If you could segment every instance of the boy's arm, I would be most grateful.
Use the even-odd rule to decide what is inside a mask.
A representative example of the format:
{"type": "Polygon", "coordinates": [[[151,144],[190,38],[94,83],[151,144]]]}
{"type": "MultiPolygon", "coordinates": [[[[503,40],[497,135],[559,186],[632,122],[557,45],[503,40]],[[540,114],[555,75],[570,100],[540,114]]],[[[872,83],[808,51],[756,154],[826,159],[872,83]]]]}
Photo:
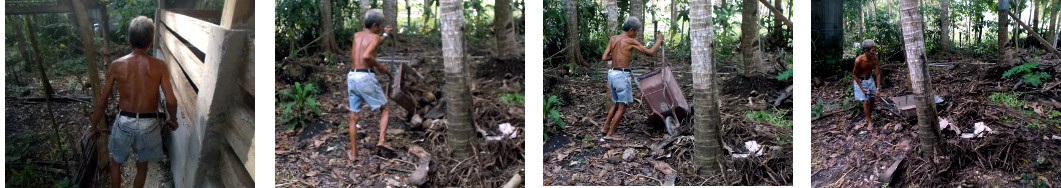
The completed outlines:
{"type": "Polygon", "coordinates": [[[854,81],[861,91],[865,92],[869,92],[862,86],[861,82],[856,74],[856,73],[858,69],[858,65],[861,61],[861,59],[857,58],[856,59],[854,65],[855,65],[851,73],[852,77],[854,81]]]}
{"type": "Polygon", "coordinates": [[[658,38],[650,49],[646,49],[640,42],[634,41],[633,42],[637,45],[634,45],[634,48],[649,56],[654,56],[655,51],[656,52],[662,41],[662,39],[660,38],[658,38]]]}
{"type": "Polygon", "coordinates": [[[612,47],[612,43],[613,42],[609,41],[607,46],[603,54],[602,55],[601,60],[604,61],[610,61],[611,59],[611,55],[610,55],[612,47]]]}
{"type": "Polygon", "coordinates": [[[379,37],[373,42],[368,44],[362,51],[361,57],[362,61],[367,65],[371,67],[377,67],[381,72],[386,72],[386,68],[376,61],[375,54],[377,46],[383,41],[384,37],[379,37]]]}
{"type": "Polygon", "coordinates": [[[171,130],[174,130],[180,126],[176,123],[176,118],[177,102],[175,96],[172,89],[172,80],[169,73],[168,68],[163,66],[162,78],[160,86],[165,96],[166,108],[168,116],[166,122],[172,125],[171,130]]]}
{"type": "MultiPolygon", "coordinates": [[[[117,67],[119,66],[109,66],[105,76],[105,79],[102,96],[96,103],[93,108],[93,113],[90,119],[90,128],[93,132],[100,131],[97,124],[102,118],[105,113],[106,107],[113,88],[114,79],[115,79],[113,75],[117,75],[117,67]]],[[[115,63],[117,62],[112,62],[112,65],[115,63]]]]}
{"type": "Polygon", "coordinates": [[[880,86],[881,82],[881,68],[879,60],[878,62],[875,69],[875,82],[876,88],[875,95],[879,95],[880,90],[881,90],[880,86]]]}

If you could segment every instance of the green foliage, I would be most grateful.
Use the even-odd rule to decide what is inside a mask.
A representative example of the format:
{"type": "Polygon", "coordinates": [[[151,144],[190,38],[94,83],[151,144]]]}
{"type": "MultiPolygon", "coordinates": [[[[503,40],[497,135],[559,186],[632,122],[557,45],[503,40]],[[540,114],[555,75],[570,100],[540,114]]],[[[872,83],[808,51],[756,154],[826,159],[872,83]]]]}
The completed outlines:
{"type": "Polygon", "coordinates": [[[516,105],[520,105],[524,104],[524,95],[521,91],[521,93],[506,93],[502,94],[499,96],[499,100],[505,103],[516,105]]]}
{"type": "Polygon", "coordinates": [[[319,91],[310,83],[303,85],[297,81],[294,86],[280,91],[282,97],[291,99],[291,101],[281,103],[279,107],[281,111],[281,116],[277,118],[277,121],[288,125],[288,130],[292,130],[298,126],[304,126],[311,121],[310,114],[305,113],[310,109],[312,109],[313,114],[320,115],[321,113],[314,98],[318,93],[319,91]]]}
{"type": "Polygon", "coordinates": [[[1024,106],[1025,102],[1018,98],[1023,94],[1019,92],[1008,92],[1004,93],[993,93],[988,97],[990,101],[1002,104],[1006,106],[1020,108],[1024,106]]]}
{"type": "Polygon", "coordinates": [[[1034,68],[1038,67],[1039,64],[1032,62],[1027,62],[1021,65],[1013,67],[1003,73],[1003,77],[1009,77],[1015,75],[1022,75],[1024,82],[1031,84],[1034,86],[1039,86],[1043,80],[1050,76],[1044,72],[1033,71],[1034,68]]]}
{"type": "Polygon", "coordinates": [[[789,110],[783,109],[772,109],[774,110],[766,109],[768,110],[750,111],[746,112],[745,116],[753,121],[772,124],[777,126],[786,127],[792,127],[792,120],[785,117],[788,114],[789,110]]]}
{"type": "Polygon", "coordinates": [[[834,105],[832,104],[826,103],[819,97],[812,110],[814,118],[819,118],[822,114],[823,116],[824,109],[828,107],[834,105]]]}
{"type": "Polygon", "coordinates": [[[559,125],[560,129],[566,129],[566,126],[562,119],[558,109],[563,105],[557,96],[551,94],[544,104],[544,110],[545,110],[543,114],[546,114],[547,118],[551,119],[551,120],[559,125]]]}
{"type": "Polygon", "coordinates": [[[776,79],[779,80],[783,81],[788,80],[793,76],[793,70],[794,69],[790,68],[785,71],[778,73],[776,79]]]}

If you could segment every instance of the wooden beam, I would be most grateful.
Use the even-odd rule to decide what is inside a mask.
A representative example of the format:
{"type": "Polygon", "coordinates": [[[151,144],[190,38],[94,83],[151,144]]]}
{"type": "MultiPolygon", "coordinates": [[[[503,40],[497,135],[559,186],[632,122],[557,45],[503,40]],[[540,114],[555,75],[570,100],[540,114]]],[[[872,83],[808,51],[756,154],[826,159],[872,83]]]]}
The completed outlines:
{"type": "MultiPolygon", "coordinates": [[[[190,120],[184,122],[195,123],[194,118],[197,110],[196,105],[197,94],[187,79],[185,79],[184,74],[176,60],[172,54],[168,49],[162,49],[160,54],[165,62],[170,73],[174,92],[178,103],[178,108],[184,109],[181,111],[184,112],[183,117],[190,120]]],[[[190,126],[195,126],[194,124],[190,126]]]]}
{"type": "Polygon", "coordinates": [[[241,162],[241,165],[248,170],[252,177],[254,176],[254,165],[255,159],[253,137],[254,139],[254,119],[253,110],[241,103],[237,103],[236,107],[230,109],[228,116],[228,128],[225,132],[225,137],[235,154],[241,162]]]}
{"type": "Polygon", "coordinates": [[[202,83],[203,62],[169,30],[164,27],[162,31],[158,32],[163,42],[160,46],[165,50],[173,54],[174,58],[179,60],[171,63],[179,63],[181,66],[191,79],[191,83],[202,83]]]}
{"type": "Polygon", "coordinates": [[[254,182],[251,175],[249,174],[247,169],[244,169],[239,160],[234,153],[229,150],[221,151],[219,167],[221,178],[220,178],[225,187],[254,187],[254,182]]]}
{"type": "Polygon", "coordinates": [[[764,0],[758,0],[770,10],[770,12],[774,14],[774,16],[782,20],[788,27],[790,29],[794,28],[793,25],[790,20],[785,17],[781,12],[764,0]]]}
{"type": "Polygon", "coordinates": [[[219,35],[222,33],[213,33],[213,31],[217,31],[217,29],[222,29],[220,26],[192,17],[165,10],[159,10],[160,17],[159,19],[171,29],[175,34],[180,36],[191,44],[196,48],[208,53],[210,41],[215,35],[219,35]]]}
{"type": "Polygon", "coordinates": [[[33,14],[61,13],[71,12],[73,11],[69,1],[58,1],[54,2],[20,2],[16,3],[12,2],[5,2],[5,14],[8,15],[33,14]]]}
{"type": "Polygon", "coordinates": [[[1026,25],[1016,16],[1011,13],[1006,12],[1010,17],[1027,31],[1031,35],[1040,42],[1045,49],[1050,52],[1054,54],[1059,58],[1061,58],[1061,52],[1060,52],[1052,46],[1052,44],[1048,42],[1037,34],[1034,30],[1027,25],[1026,25]]]}
{"type": "Polygon", "coordinates": [[[224,6],[221,18],[221,26],[225,28],[231,29],[237,24],[245,22],[249,20],[253,16],[254,10],[254,4],[252,0],[226,0],[224,6]]]}
{"type": "MultiPolygon", "coordinates": [[[[249,93],[251,97],[254,97],[256,92],[255,92],[254,88],[255,84],[255,80],[254,61],[247,61],[245,65],[243,65],[243,69],[241,85],[245,91],[249,93]]],[[[253,56],[253,54],[249,55],[253,56]]]]}

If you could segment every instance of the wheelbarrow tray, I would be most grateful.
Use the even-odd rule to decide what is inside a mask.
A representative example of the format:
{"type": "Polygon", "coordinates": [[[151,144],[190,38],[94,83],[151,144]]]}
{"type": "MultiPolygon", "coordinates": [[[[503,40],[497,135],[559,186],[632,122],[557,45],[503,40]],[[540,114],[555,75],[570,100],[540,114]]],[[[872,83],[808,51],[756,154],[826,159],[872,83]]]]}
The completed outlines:
{"type": "Polygon", "coordinates": [[[420,79],[416,76],[420,75],[414,71],[416,70],[404,63],[398,63],[390,85],[388,97],[405,110],[409,112],[416,112],[420,107],[415,96],[419,96],[409,87],[414,87],[419,84],[415,82],[420,79]]]}
{"type": "Polygon", "coordinates": [[[638,76],[638,87],[641,91],[644,104],[648,105],[652,111],[653,115],[649,117],[649,122],[662,122],[668,116],[674,116],[680,120],[686,119],[690,110],[688,103],[685,98],[678,83],[674,77],[669,66],[664,66],[638,76]]]}

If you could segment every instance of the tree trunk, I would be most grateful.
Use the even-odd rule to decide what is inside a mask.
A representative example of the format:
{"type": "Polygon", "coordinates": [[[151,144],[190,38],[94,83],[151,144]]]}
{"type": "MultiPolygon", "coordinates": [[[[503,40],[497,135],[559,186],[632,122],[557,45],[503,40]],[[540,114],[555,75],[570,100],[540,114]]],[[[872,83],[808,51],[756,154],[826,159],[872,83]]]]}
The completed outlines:
{"type": "Polygon", "coordinates": [[[607,30],[606,28],[607,35],[611,35],[616,34],[620,32],[618,25],[618,12],[619,10],[616,4],[616,0],[604,0],[606,10],[607,18],[607,30]]]}
{"type": "Polygon", "coordinates": [[[101,50],[102,48],[102,57],[104,62],[109,62],[111,53],[111,49],[109,43],[109,16],[107,8],[108,3],[104,2],[100,2],[99,13],[101,18],[101,27],[102,45],[101,50]]]}
{"type": "Polygon", "coordinates": [[[712,44],[714,37],[712,16],[713,12],[710,0],[690,0],[689,4],[690,14],[690,20],[691,60],[691,68],[694,84],[693,97],[694,108],[699,110],[694,115],[694,160],[699,169],[698,174],[702,176],[708,176],[722,173],[720,160],[722,152],[720,132],[719,128],[721,123],[718,99],[718,83],[713,58],[712,44]]]}
{"type": "MultiPolygon", "coordinates": [[[[24,22],[27,26],[28,32],[22,34],[29,37],[31,43],[29,44],[34,54],[35,60],[41,79],[41,84],[44,88],[45,92],[46,108],[48,114],[48,118],[52,125],[52,132],[59,132],[59,125],[56,121],[52,105],[52,103],[54,91],[50,84],[41,54],[40,48],[40,44],[37,38],[37,32],[34,23],[30,16],[24,16],[24,22]]],[[[63,147],[61,137],[57,135],[53,136],[56,147],[63,147]]],[[[65,149],[60,156],[65,156],[65,149]]],[[[65,161],[64,157],[59,160],[65,161]]]]}
{"type": "MultiPolygon", "coordinates": [[[[783,37],[782,32],[783,34],[782,26],[783,22],[781,18],[781,15],[774,15],[773,22],[773,30],[771,39],[776,42],[773,44],[778,45],[784,44],[783,43],[783,37]]],[[[780,0],[774,0],[774,6],[777,10],[783,14],[784,10],[782,8],[782,1],[780,0]]]]}
{"type": "Polygon", "coordinates": [[[741,51],[743,55],[744,66],[743,71],[743,75],[748,76],[760,76],[764,75],[770,71],[772,67],[763,62],[760,50],[760,43],[758,19],[759,11],[758,0],[743,0],[742,12],[741,41],[741,51]]]}
{"type": "Polygon", "coordinates": [[[858,25],[859,29],[858,34],[857,33],[858,38],[864,38],[866,37],[865,32],[865,16],[866,18],[865,11],[865,7],[864,5],[860,5],[859,8],[860,15],[858,25]]]}
{"type": "Polygon", "coordinates": [[[677,6],[677,0],[671,0],[670,3],[670,18],[669,16],[670,21],[668,25],[668,34],[674,35],[677,28],[678,13],[677,6]]]}
{"type": "Polygon", "coordinates": [[[1007,17],[1008,10],[998,10],[998,22],[997,31],[998,47],[997,47],[999,55],[999,61],[1003,64],[1007,64],[1011,62],[1011,59],[1008,52],[1009,51],[1008,44],[1009,37],[1008,35],[1009,30],[1008,15],[1007,17]]]}
{"type": "Polygon", "coordinates": [[[94,100],[100,100],[101,90],[101,86],[98,74],[100,69],[97,68],[97,64],[96,62],[97,58],[95,50],[96,48],[94,44],[94,35],[91,28],[86,9],[82,1],[72,1],[73,9],[77,19],[77,23],[80,33],[83,47],[86,58],[87,67],[89,75],[89,81],[92,87],[92,95],[94,100]]]}
{"type": "Polygon", "coordinates": [[[322,46],[324,47],[325,51],[334,54],[341,54],[343,53],[335,42],[333,22],[332,20],[331,1],[329,0],[319,0],[319,4],[321,9],[320,14],[320,21],[322,46]]]}
{"type": "Polygon", "coordinates": [[[579,40],[578,25],[578,10],[577,6],[578,2],[577,0],[567,0],[565,6],[565,12],[567,16],[567,21],[565,26],[566,46],[566,50],[567,62],[578,66],[585,67],[589,65],[583,61],[581,57],[579,40]]]}
{"type": "Polygon", "coordinates": [[[43,63],[42,57],[40,53],[39,44],[36,37],[37,32],[35,30],[34,23],[30,15],[23,15],[21,22],[19,22],[12,24],[12,29],[16,30],[16,34],[26,38],[18,38],[20,51],[30,50],[32,54],[27,54],[23,53],[23,59],[28,63],[33,63],[38,71],[40,77],[41,85],[44,91],[46,100],[50,101],[54,91],[50,84],[50,82],[46,73],[46,69],[43,63]],[[30,31],[24,31],[22,27],[24,23],[30,31]],[[25,39],[29,39],[28,43],[25,39]]]}
{"type": "MultiPolygon", "coordinates": [[[[359,19],[364,19],[365,14],[370,10],[372,9],[371,4],[374,0],[359,0],[359,6],[360,10],[359,19]]],[[[364,22],[364,20],[361,21],[364,22]]]]}
{"type": "Polygon", "coordinates": [[[644,23],[648,22],[644,18],[644,8],[645,4],[644,0],[629,0],[629,15],[638,18],[642,22],[642,26],[639,31],[641,32],[636,36],[636,40],[642,43],[645,43],[644,37],[645,31],[644,23]]]}
{"type": "Polygon", "coordinates": [[[397,10],[398,12],[397,4],[397,0],[383,0],[383,11],[385,19],[385,25],[387,25],[391,26],[395,28],[400,28],[397,21],[397,10]]]}
{"type": "Polygon", "coordinates": [[[520,52],[517,46],[516,37],[514,32],[512,11],[511,4],[512,4],[511,0],[495,0],[494,11],[495,14],[493,26],[497,42],[498,55],[500,59],[510,59],[520,52]]]}
{"type": "Polygon", "coordinates": [[[1032,7],[1033,11],[1031,23],[1030,27],[1032,27],[1034,32],[1039,33],[1039,9],[1041,5],[1039,4],[1037,0],[1032,0],[1032,7]]]}
{"type": "Polygon", "coordinates": [[[940,133],[934,100],[934,89],[931,82],[931,76],[926,64],[924,44],[924,37],[921,29],[923,24],[922,20],[917,4],[917,0],[902,0],[900,7],[906,58],[909,71],[910,82],[913,88],[916,101],[916,110],[918,118],[920,147],[922,151],[922,156],[928,157],[936,155],[939,151],[940,133]]]}
{"type": "Polygon", "coordinates": [[[1051,42],[1052,46],[1057,47],[1058,39],[1058,22],[1057,20],[1058,16],[1058,12],[1061,11],[1061,2],[1058,1],[1060,0],[1054,0],[1052,4],[1055,6],[1052,6],[1048,7],[1051,13],[1050,19],[1050,23],[1049,27],[1050,29],[1050,33],[1048,36],[1050,39],[1047,41],[1051,42]]]}
{"type": "Polygon", "coordinates": [[[945,52],[949,51],[950,42],[951,38],[950,33],[949,7],[949,0],[942,0],[940,20],[941,26],[941,38],[942,50],[945,52]]]}
{"type": "Polygon", "coordinates": [[[444,95],[448,103],[446,119],[448,124],[446,138],[447,145],[452,151],[451,156],[457,160],[462,160],[473,154],[471,148],[475,138],[471,116],[472,101],[467,100],[470,92],[464,72],[467,64],[463,62],[463,37],[464,31],[463,4],[462,0],[442,0],[440,6],[441,10],[443,53],[447,88],[444,88],[444,95]]]}

